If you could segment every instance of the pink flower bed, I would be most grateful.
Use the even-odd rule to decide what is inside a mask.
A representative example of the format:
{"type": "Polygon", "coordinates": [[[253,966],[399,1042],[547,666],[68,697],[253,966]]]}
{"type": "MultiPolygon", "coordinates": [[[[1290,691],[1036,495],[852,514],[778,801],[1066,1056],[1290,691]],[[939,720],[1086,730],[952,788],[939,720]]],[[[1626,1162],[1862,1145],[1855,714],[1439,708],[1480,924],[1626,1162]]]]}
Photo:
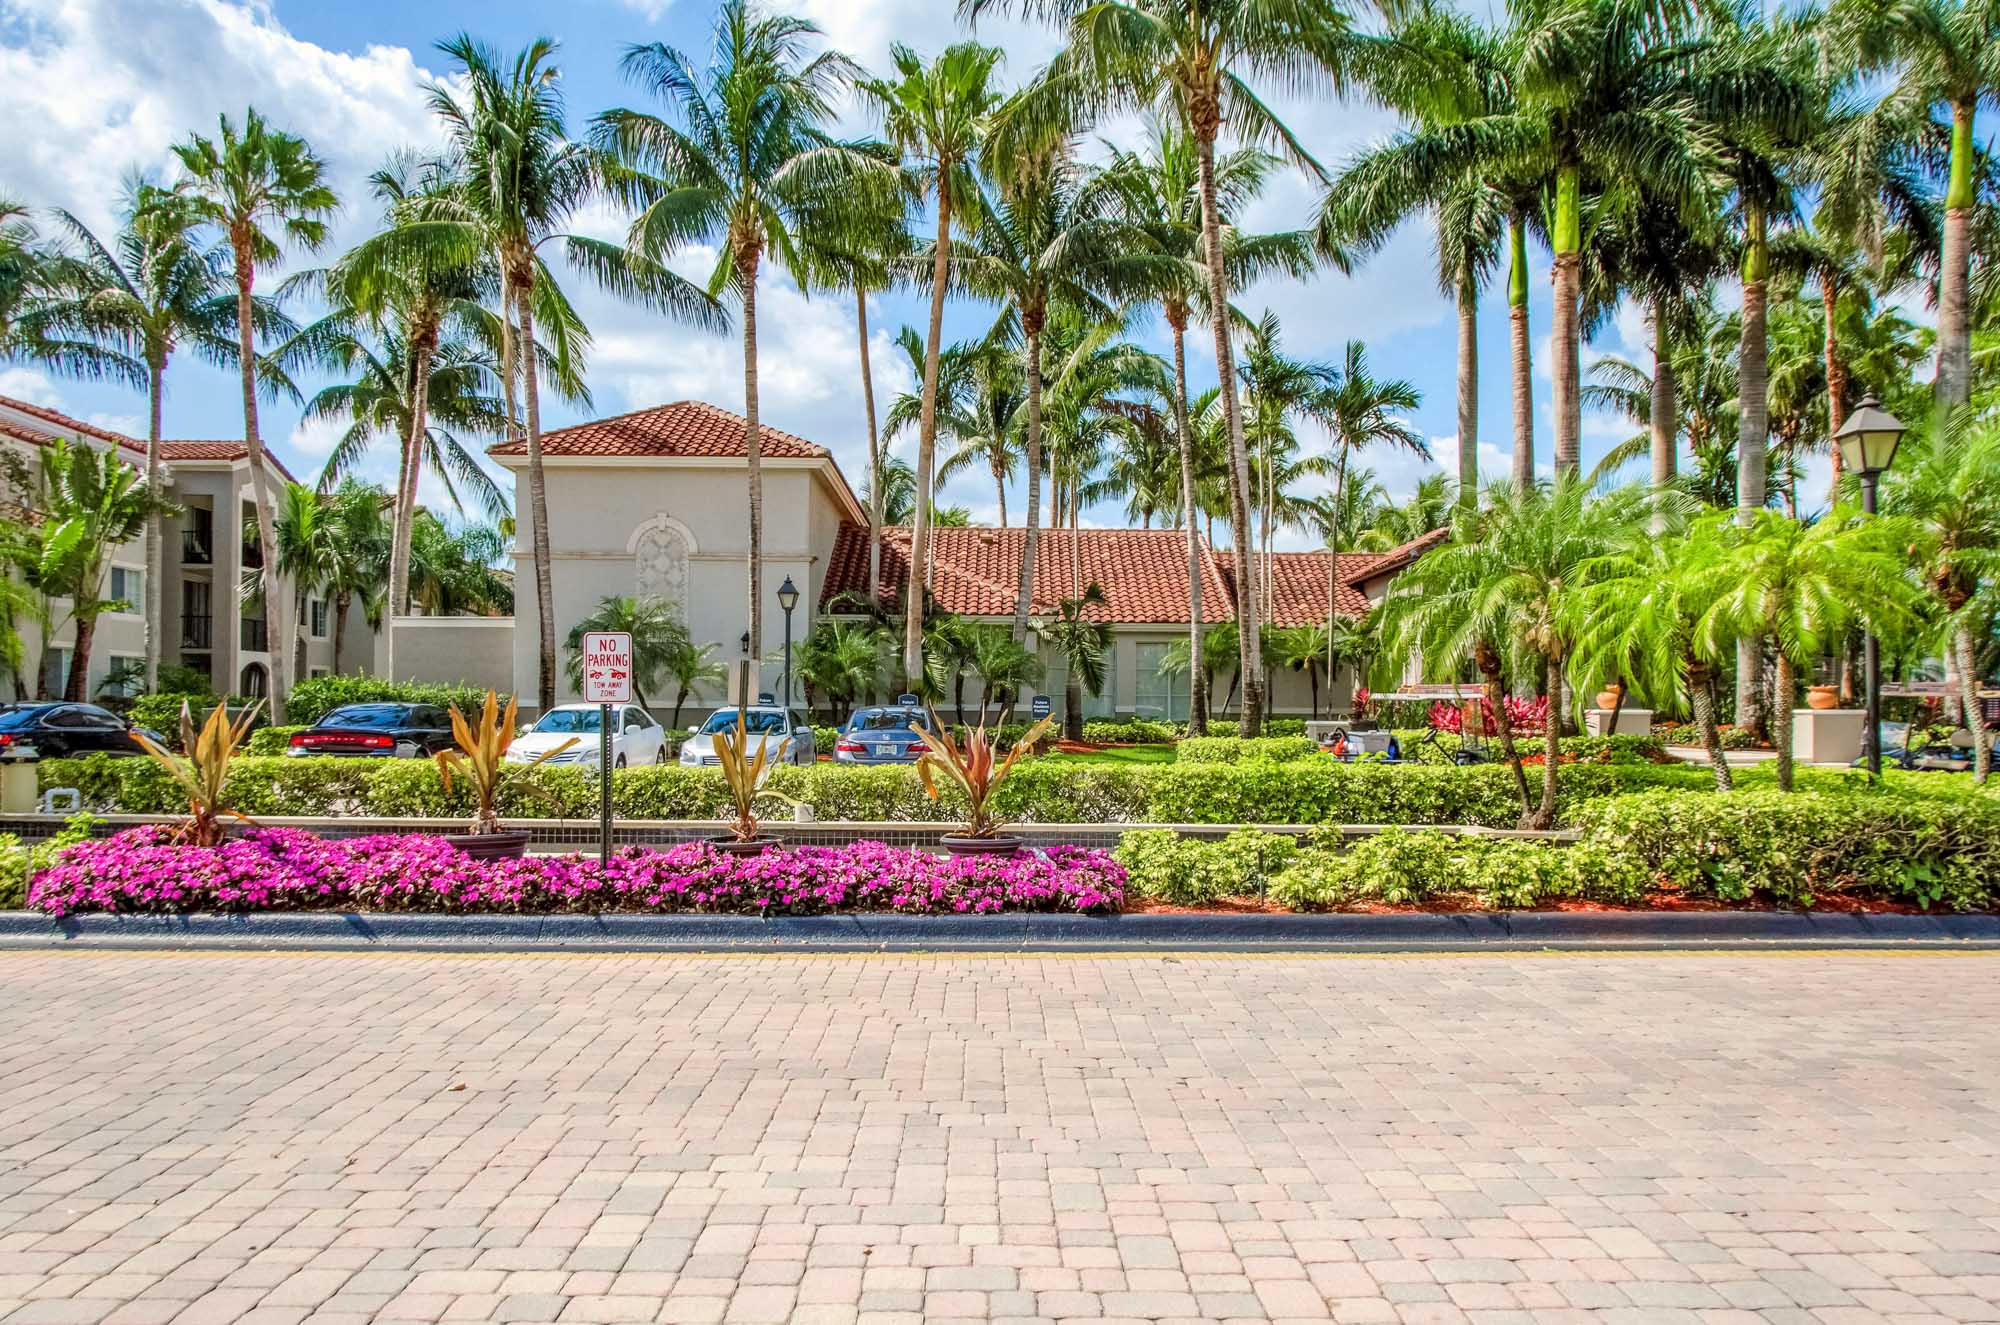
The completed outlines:
{"type": "Polygon", "coordinates": [[[214,850],[167,844],[159,828],[144,827],[72,847],[30,884],[29,905],[56,917],[81,912],[164,912],[338,909],[343,910],[518,913],[630,911],[808,914],[850,910],[953,914],[1023,911],[1110,912],[1120,907],[1127,873],[1105,850],[1067,846],[1009,857],[948,858],[877,843],[770,850],[751,858],[731,857],[704,843],[620,850],[605,870],[593,856],[532,856],[512,860],[476,861],[438,837],[402,834],[325,840],[297,828],[256,828],[214,850]]]}

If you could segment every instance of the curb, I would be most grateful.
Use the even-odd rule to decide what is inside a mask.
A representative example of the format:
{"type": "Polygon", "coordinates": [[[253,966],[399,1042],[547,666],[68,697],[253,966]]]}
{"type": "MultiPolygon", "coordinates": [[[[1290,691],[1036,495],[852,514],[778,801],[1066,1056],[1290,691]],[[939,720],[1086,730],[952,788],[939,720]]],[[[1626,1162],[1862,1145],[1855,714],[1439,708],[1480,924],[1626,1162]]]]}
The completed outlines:
{"type": "Polygon", "coordinates": [[[870,913],[760,918],[728,915],[467,915],[306,912],[249,914],[85,915],[56,919],[32,912],[0,912],[0,951],[33,948],[91,949],[484,952],[717,952],[738,951],[1119,952],[1159,950],[1418,952],[1653,950],[2000,949],[2000,915],[1924,916],[1789,912],[1235,915],[1140,914],[1105,917],[1031,913],[978,916],[911,916],[870,913]]]}

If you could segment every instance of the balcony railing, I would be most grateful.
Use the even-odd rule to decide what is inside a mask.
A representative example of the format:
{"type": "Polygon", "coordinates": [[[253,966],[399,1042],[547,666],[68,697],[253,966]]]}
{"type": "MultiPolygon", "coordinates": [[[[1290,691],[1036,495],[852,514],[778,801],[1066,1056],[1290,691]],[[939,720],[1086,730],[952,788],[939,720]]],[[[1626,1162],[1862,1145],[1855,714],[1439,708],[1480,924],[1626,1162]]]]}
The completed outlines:
{"type": "Polygon", "coordinates": [[[213,624],[212,616],[184,614],[181,620],[182,649],[207,650],[212,648],[213,624]]]}
{"type": "Polygon", "coordinates": [[[182,564],[187,565],[211,565],[213,560],[211,541],[206,532],[198,529],[185,529],[181,531],[182,555],[182,564]]]}
{"type": "Polygon", "coordinates": [[[240,621],[240,646],[244,651],[260,652],[267,651],[267,623],[263,618],[246,618],[240,621]]]}

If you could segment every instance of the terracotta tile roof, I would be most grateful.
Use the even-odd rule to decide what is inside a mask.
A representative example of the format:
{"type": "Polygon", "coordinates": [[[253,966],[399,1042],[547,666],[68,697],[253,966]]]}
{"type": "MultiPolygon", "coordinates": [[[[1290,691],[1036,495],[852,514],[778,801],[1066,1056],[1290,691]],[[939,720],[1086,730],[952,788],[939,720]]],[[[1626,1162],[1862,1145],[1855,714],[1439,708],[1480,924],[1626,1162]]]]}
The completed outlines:
{"type": "MultiPolygon", "coordinates": [[[[1185,536],[1180,530],[1084,529],[1078,539],[1084,583],[1096,582],[1105,590],[1109,606],[1098,617],[1119,624],[1181,624],[1189,620],[1185,536]]],[[[937,529],[934,593],[941,609],[962,615],[1011,616],[1026,535],[1023,528],[937,529]]],[[[1275,553],[1276,626],[1311,624],[1325,619],[1326,554],[1319,552],[1275,553]]],[[[844,524],[838,536],[821,595],[822,611],[842,592],[865,591],[868,552],[865,528],[844,524]]],[[[1041,539],[1032,611],[1047,614],[1070,590],[1070,534],[1045,530],[1041,539]]],[[[1203,617],[1214,622],[1234,615],[1233,556],[1203,543],[1203,617]]],[[[1379,571],[1392,554],[1343,554],[1339,559],[1338,611],[1349,616],[1364,615],[1370,605],[1355,582],[1379,571]]],[[[907,579],[911,531],[905,528],[884,529],[881,592],[898,595],[907,579]]]]}
{"type": "MultiPolygon", "coordinates": [[[[746,455],[744,416],[700,401],[680,401],[544,433],[542,442],[546,456],[632,457],[742,457],[746,455]]],[[[827,449],[766,424],[760,426],[761,452],[767,457],[800,459],[828,457],[827,449]]],[[[490,456],[526,455],[525,439],[489,447],[490,456]]]]}
{"type": "MultiPolygon", "coordinates": [[[[163,440],[160,445],[161,460],[169,462],[184,461],[209,461],[234,462],[246,460],[248,456],[248,446],[241,440],[163,440]]],[[[276,455],[267,448],[265,454],[268,463],[289,482],[297,481],[276,455]]]]}
{"type": "MultiPolygon", "coordinates": [[[[85,436],[120,447],[135,459],[144,459],[146,442],[98,427],[49,409],[10,397],[0,396],[0,433],[39,446],[59,436],[85,436]]],[[[240,461],[247,458],[247,445],[241,440],[161,440],[160,457],[166,461],[240,461]]],[[[296,481],[276,455],[267,449],[267,461],[289,481],[296,481]]]]}

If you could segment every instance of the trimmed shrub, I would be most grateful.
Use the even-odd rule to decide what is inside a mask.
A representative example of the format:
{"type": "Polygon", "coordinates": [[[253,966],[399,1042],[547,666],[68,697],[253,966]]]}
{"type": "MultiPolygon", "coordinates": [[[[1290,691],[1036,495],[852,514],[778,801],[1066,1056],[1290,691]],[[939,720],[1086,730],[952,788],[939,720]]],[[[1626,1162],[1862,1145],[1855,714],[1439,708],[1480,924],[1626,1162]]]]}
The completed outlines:
{"type": "MultiPolygon", "coordinates": [[[[487,689],[461,685],[397,682],[366,676],[330,676],[303,680],[291,690],[286,706],[287,722],[312,726],[334,709],[347,704],[377,702],[433,704],[458,708],[469,714],[477,711],[484,702],[487,689]]],[[[503,709],[510,696],[500,694],[497,699],[503,709]]]]}
{"type": "Polygon", "coordinates": [[[1184,738],[1177,746],[1177,762],[1184,764],[1232,764],[1251,760],[1286,761],[1320,756],[1319,748],[1310,740],[1300,735],[1251,738],[1227,736],[1195,737],[1184,738]]]}
{"type": "Polygon", "coordinates": [[[252,732],[245,746],[245,755],[250,756],[281,756],[287,753],[290,739],[294,734],[310,729],[311,724],[289,724],[282,726],[265,726],[252,732]]]}
{"type": "Polygon", "coordinates": [[[51,866],[65,849],[91,839],[96,820],[87,813],[69,817],[60,833],[30,846],[13,834],[0,835],[0,910],[20,909],[26,906],[29,887],[34,877],[51,866]]]}
{"type": "Polygon", "coordinates": [[[86,807],[103,810],[118,810],[124,807],[124,777],[128,765],[151,764],[151,760],[141,757],[118,757],[100,752],[78,757],[41,760],[37,766],[38,790],[46,791],[52,788],[72,788],[78,791],[86,807]]]}
{"type": "Polygon", "coordinates": [[[1314,833],[1294,865],[1273,882],[1272,895],[1297,910],[1322,910],[1367,903],[1421,905],[1447,895],[1468,896],[1488,909],[1532,908],[1563,898],[1582,897],[1606,903],[1629,904],[1643,900],[1648,877],[1645,871],[1591,843],[1569,846],[1545,841],[1391,828],[1350,843],[1331,833],[1314,833]]]}
{"type": "Polygon", "coordinates": [[[1136,718],[1115,720],[1089,720],[1083,724],[1083,738],[1086,742],[1104,744],[1162,744],[1174,742],[1178,734],[1176,726],[1170,723],[1136,718]]]}
{"type": "Polygon", "coordinates": [[[1299,850],[1296,839],[1289,834],[1240,829],[1215,842],[1183,837],[1172,829],[1148,829],[1122,834],[1115,855],[1129,875],[1128,894],[1180,905],[1199,905],[1227,897],[1263,894],[1273,879],[1290,865],[1299,850]]]}
{"type": "MultiPolygon", "coordinates": [[[[133,725],[154,730],[166,737],[170,748],[179,749],[179,724],[183,706],[187,707],[197,727],[218,702],[219,696],[206,692],[162,692],[133,698],[125,715],[133,725]]],[[[233,714],[258,702],[245,696],[233,695],[227,698],[228,709],[233,714]]],[[[268,722],[268,703],[259,710],[258,723],[268,722]]]]}
{"type": "Polygon", "coordinates": [[[1120,907],[1125,870],[1105,851],[1071,847],[1013,857],[944,858],[876,843],[769,850],[751,859],[726,855],[706,843],[619,851],[607,867],[581,856],[475,860],[438,837],[402,834],[329,841],[296,829],[255,829],[212,849],[170,845],[160,828],[146,827],[72,846],[31,883],[32,905],[54,916],[96,911],[156,913],[350,908],[464,913],[497,912],[701,911],[764,915],[859,910],[954,914],[1017,911],[1107,912],[1120,907]]]}
{"type": "MultiPolygon", "coordinates": [[[[1662,746],[1701,747],[1702,740],[1698,726],[1690,722],[1653,726],[1653,736],[1662,746]]],[[[1754,729],[1725,724],[1718,727],[1719,744],[1726,750],[1745,750],[1768,748],[1760,742],[1754,729]]]]}
{"type": "Polygon", "coordinates": [[[1783,905],[1809,905],[1817,894],[1833,891],[1873,893],[1922,906],[1969,910],[1993,906],[1995,880],[2000,878],[2000,801],[1980,794],[1915,793],[1894,787],[1880,790],[1779,792],[1774,789],[1741,788],[1729,795],[1688,796],[1657,792],[1573,806],[1567,817],[1611,857],[1648,873],[1667,889],[1734,902],[1767,899],[1783,905]]]}

